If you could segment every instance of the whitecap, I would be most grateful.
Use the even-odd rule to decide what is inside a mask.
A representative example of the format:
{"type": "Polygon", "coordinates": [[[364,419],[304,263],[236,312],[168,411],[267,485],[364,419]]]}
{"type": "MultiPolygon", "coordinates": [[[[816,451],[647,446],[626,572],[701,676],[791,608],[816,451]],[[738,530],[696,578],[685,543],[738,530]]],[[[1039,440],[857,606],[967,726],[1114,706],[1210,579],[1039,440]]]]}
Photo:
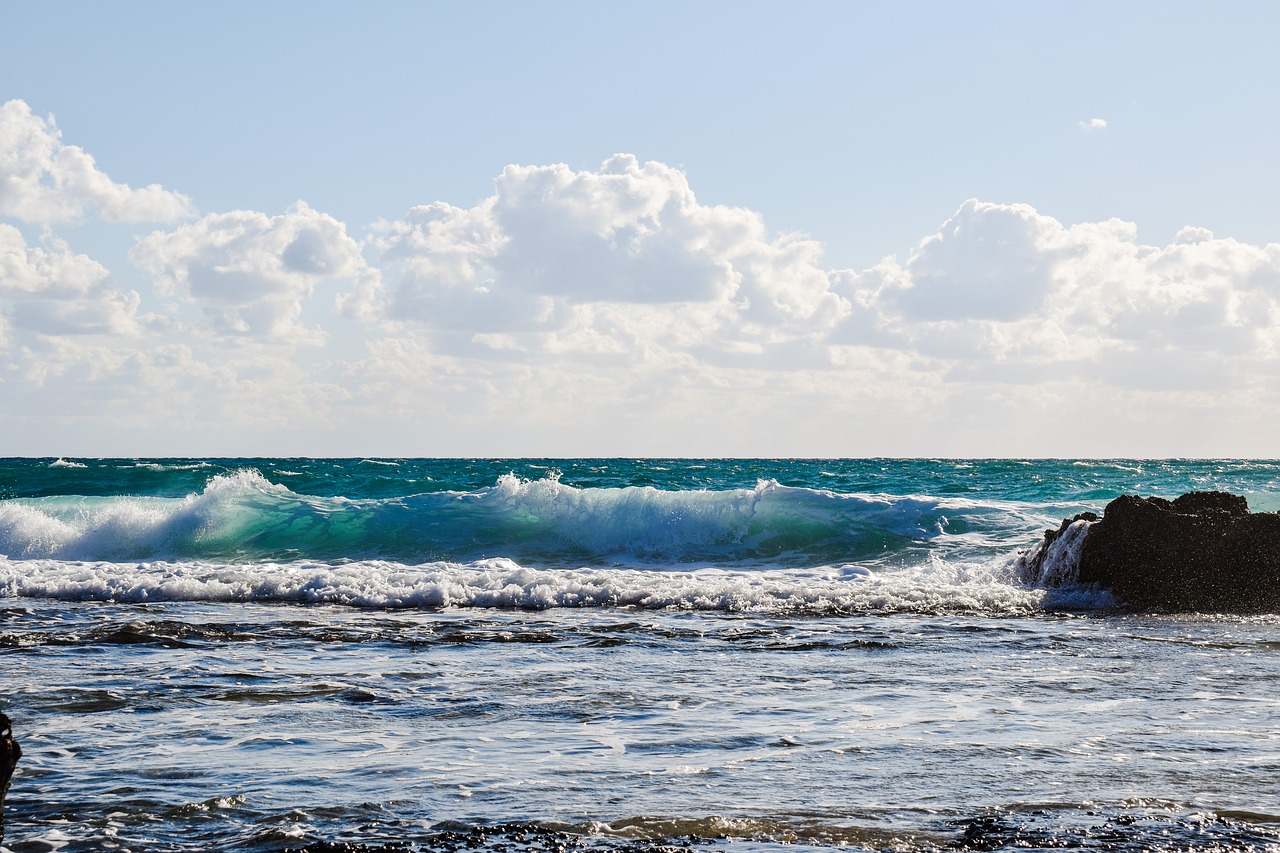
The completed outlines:
{"type": "MultiPolygon", "coordinates": [[[[114,563],[0,559],[0,595],[125,602],[178,601],[288,602],[374,608],[442,608],[465,607],[532,610],[572,607],[805,614],[814,615],[890,613],[1025,615],[1046,607],[1046,590],[1025,587],[1012,580],[1008,562],[960,565],[938,561],[913,569],[873,575],[842,571],[735,571],[709,568],[683,572],[628,569],[533,569],[502,557],[465,564],[442,562],[408,565],[384,561],[362,561],[336,565],[307,562],[236,564],[192,562],[114,563]]],[[[1109,598],[1089,597],[1086,589],[1074,598],[1057,597],[1055,606],[1085,608],[1109,605],[1109,598]]]]}

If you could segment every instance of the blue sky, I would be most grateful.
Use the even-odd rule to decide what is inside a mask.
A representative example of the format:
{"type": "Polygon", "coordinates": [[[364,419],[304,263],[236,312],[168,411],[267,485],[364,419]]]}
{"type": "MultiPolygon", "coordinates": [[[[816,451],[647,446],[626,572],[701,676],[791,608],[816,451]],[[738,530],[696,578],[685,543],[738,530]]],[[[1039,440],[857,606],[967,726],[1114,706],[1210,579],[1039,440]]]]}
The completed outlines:
{"type": "Polygon", "coordinates": [[[1262,3],[830,3],[705,3],[674,4],[0,4],[10,39],[0,59],[0,246],[11,260],[0,275],[0,454],[665,455],[1272,455],[1280,355],[1280,111],[1277,106],[1279,7],[1262,3]],[[92,158],[91,172],[66,172],[70,148],[92,158]]]}

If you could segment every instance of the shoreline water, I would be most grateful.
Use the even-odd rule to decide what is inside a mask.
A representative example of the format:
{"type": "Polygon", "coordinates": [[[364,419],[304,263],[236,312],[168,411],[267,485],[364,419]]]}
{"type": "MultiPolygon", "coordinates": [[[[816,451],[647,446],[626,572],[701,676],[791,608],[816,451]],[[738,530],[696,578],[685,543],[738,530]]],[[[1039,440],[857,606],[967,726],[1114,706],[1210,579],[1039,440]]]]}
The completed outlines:
{"type": "MultiPolygon", "coordinates": [[[[630,842],[663,845],[668,826],[699,834],[698,843],[879,848],[888,838],[916,839],[900,849],[934,849],[979,836],[1012,847],[1029,839],[1087,839],[1129,827],[1129,835],[1108,849],[1188,848],[1207,838],[1225,849],[1266,849],[1277,841],[1270,690],[1277,620],[1169,616],[885,617],[790,620],[756,615],[614,611],[380,611],[269,605],[50,605],[28,605],[25,619],[51,633],[43,649],[27,648],[26,671],[11,669],[24,723],[44,722],[24,736],[32,757],[11,797],[10,850],[127,848],[285,850],[328,842],[446,850],[437,833],[508,824],[571,833],[589,850],[630,842]]],[[[17,635],[14,614],[1,610],[6,637],[17,635]]],[[[493,844],[512,843],[501,828],[487,832],[493,844]]]]}

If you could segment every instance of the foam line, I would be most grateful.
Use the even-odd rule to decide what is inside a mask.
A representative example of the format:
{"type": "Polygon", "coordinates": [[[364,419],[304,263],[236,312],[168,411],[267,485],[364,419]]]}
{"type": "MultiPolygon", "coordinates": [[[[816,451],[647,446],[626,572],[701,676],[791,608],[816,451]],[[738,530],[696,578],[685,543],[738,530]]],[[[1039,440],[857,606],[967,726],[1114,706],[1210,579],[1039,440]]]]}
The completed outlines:
{"type": "Polygon", "coordinates": [[[438,563],[411,566],[378,560],[335,565],[309,563],[213,564],[186,562],[129,563],[0,560],[0,596],[127,602],[181,601],[290,602],[376,608],[482,607],[512,609],[544,609],[562,607],[624,607],[742,612],[781,612],[818,615],[892,612],[1021,615],[1048,607],[1086,609],[1111,605],[1110,597],[1097,592],[1029,588],[1009,581],[1009,563],[959,566],[940,563],[886,574],[873,574],[858,566],[826,567],[805,571],[732,571],[709,569],[679,572],[626,569],[547,570],[524,567],[506,558],[468,564],[438,563]]]}

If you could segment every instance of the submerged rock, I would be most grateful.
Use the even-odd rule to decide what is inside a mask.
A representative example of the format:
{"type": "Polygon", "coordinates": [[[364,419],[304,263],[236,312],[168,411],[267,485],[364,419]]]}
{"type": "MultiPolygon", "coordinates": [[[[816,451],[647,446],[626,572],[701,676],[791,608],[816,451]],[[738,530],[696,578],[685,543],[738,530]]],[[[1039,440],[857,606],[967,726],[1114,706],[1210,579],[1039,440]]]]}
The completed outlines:
{"type": "Polygon", "coordinates": [[[1101,518],[1089,512],[1064,521],[1058,530],[1048,530],[1040,547],[1022,559],[1023,578],[1051,583],[1067,563],[1080,583],[1104,586],[1130,605],[1176,611],[1255,613],[1280,611],[1280,513],[1250,513],[1245,497],[1223,492],[1192,492],[1172,500],[1124,495],[1107,504],[1101,518]]]}
{"type": "Polygon", "coordinates": [[[4,802],[13,772],[22,753],[19,745],[12,735],[11,722],[5,714],[0,713],[0,840],[4,839],[4,802]]]}

